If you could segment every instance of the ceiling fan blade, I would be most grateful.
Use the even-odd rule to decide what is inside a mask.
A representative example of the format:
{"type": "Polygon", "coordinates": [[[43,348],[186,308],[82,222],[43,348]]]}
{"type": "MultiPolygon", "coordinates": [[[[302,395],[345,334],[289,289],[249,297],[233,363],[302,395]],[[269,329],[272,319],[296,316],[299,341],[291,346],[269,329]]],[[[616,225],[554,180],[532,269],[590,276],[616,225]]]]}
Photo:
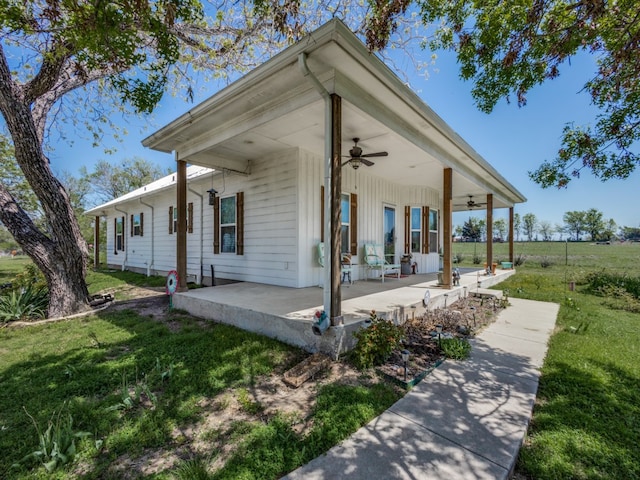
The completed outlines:
{"type": "Polygon", "coordinates": [[[342,166],[344,166],[350,163],[351,161],[352,160],[348,160],[344,162],[343,161],[342,166]]]}
{"type": "Polygon", "coordinates": [[[388,156],[388,152],[384,151],[386,152],[380,152],[372,153],[361,155],[361,158],[368,157],[383,157],[388,156]]]}
{"type": "Polygon", "coordinates": [[[360,159],[361,163],[362,163],[367,166],[373,166],[374,164],[375,163],[371,161],[363,158],[360,159]]]}

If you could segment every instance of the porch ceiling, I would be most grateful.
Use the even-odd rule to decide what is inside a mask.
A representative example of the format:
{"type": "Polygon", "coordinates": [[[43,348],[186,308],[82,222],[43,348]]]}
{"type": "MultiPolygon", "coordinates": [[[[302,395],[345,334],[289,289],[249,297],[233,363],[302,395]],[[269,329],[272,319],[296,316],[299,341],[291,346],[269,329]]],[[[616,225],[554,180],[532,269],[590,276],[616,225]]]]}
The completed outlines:
{"type": "Polygon", "coordinates": [[[364,153],[387,151],[388,157],[372,158],[374,166],[360,166],[363,173],[381,177],[402,185],[423,185],[442,190],[443,168],[452,167],[453,173],[454,211],[467,209],[465,204],[471,194],[476,202],[483,202],[487,193],[494,194],[494,208],[509,207],[526,199],[496,171],[374,56],[339,22],[331,22],[312,34],[313,39],[293,46],[143,141],[144,145],[162,151],[175,151],[178,158],[194,164],[215,168],[249,172],[252,160],[290,148],[299,148],[324,156],[324,101],[298,68],[298,54],[306,53],[309,68],[329,92],[342,97],[342,154],[347,157],[356,137],[364,153]]]}

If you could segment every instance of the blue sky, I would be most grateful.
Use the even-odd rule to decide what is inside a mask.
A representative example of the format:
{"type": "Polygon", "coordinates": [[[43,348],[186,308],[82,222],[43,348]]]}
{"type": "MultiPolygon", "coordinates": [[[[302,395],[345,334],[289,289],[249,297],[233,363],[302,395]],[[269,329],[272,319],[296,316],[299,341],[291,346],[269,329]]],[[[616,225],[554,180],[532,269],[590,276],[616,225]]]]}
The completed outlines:
{"type": "MultiPolygon", "coordinates": [[[[595,68],[592,57],[573,58],[571,64],[562,66],[560,77],[536,88],[529,93],[527,106],[521,107],[501,101],[491,114],[484,114],[477,109],[470,94],[471,84],[459,80],[457,64],[451,55],[439,53],[435,65],[430,68],[428,79],[417,75],[410,63],[397,59],[397,67],[406,69],[404,73],[414,91],[528,199],[527,203],[516,206],[516,213],[534,213],[538,219],[547,221],[554,225],[562,223],[562,216],[565,211],[595,208],[603,212],[605,219],[613,218],[619,226],[640,226],[640,210],[636,205],[640,172],[635,172],[628,180],[601,182],[588,173],[570,183],[568,189],[543,189],[529,180],[527,172],[535,169],[543,160],[553,160],[558,149],[563,126],[569,121],[580,125],[593,123],[596,111],[590,105],[588,94],[580,93],[583,85],[595,68]]],[[[104,146],[93,148],[90,141],[75,137],[73,146],[63,143],[55,144],[55,151],[50,155],[52,168],[58,173],[65,171],[76,175],[80,166],[85,165],[90,169],[100,159],[116,162],[137,156],[145,158],[161,166],[164,170],[175,168],[172,156],[145,149],[140,140],[194,106],[167,94],[151,117],[117,117],[117,122],[126,122],[129,133],[124,142],[118,143],[107,138],[107,145],[117,149],[116,154],[104,154],[104,146]]],[[[198,93],[195,100],[196,104],[216,92],[222,85],[211,83],[209,89],[198,93]]],[[[454,214],[454,225],[461,224],[470,215],[466,212],[454,214]]],[[[506,217],[506,210],[496,210],[493,218],[506,217]]]]}

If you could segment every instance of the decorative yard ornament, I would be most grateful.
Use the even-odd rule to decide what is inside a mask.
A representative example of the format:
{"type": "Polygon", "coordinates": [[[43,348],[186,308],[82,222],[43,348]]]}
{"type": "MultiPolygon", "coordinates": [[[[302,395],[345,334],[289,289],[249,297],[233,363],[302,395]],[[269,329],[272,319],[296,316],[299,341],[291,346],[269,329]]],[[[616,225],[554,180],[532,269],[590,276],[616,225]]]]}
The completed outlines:
{"type": "Polygon", "coordinates": [[[167,274],[166,287],[166,292],[169,297],[169,307],[171,308],[173,307],[172,300],[173,295],[176,291],[178,286],[178,274],[176,270],[172,270],[167,274]]]}

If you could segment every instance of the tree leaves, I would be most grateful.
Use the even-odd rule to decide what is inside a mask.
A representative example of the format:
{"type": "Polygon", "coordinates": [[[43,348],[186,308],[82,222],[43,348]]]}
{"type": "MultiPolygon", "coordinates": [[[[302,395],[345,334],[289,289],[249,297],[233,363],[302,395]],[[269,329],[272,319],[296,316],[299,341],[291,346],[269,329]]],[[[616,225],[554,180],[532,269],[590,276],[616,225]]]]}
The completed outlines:
{"type": "Polygon", "coordinates": [[[640,162],[637,151],[640,134],[640,17],[636,2],[628,0],[613,3],[596,0],[576,2],[565,0],[516,0],[508,2],[493,0],[478,2],[467,0],[417,0],[425,25],[437,24],[429,48],[456,50],[462,79],[474,81],[472,94],[480,110],[489,113],[502,98],[510,102],[512,95],[520,106],[526,105],[528,92],[537,85],[557,77],[573,55],[583,52],[591,54],[598,58],[598,68],[591,79],[585,79],[584,91],[590,94],[592,103],[602,111],[594,126],[565,125],[560,151],[554,160],[543,162],[539,168],[529,173],[530,178],[543,187],[566,187],[573,178],[578,178],[582,171],[589,171],[602,180],[628,178],[640,162]]]}

